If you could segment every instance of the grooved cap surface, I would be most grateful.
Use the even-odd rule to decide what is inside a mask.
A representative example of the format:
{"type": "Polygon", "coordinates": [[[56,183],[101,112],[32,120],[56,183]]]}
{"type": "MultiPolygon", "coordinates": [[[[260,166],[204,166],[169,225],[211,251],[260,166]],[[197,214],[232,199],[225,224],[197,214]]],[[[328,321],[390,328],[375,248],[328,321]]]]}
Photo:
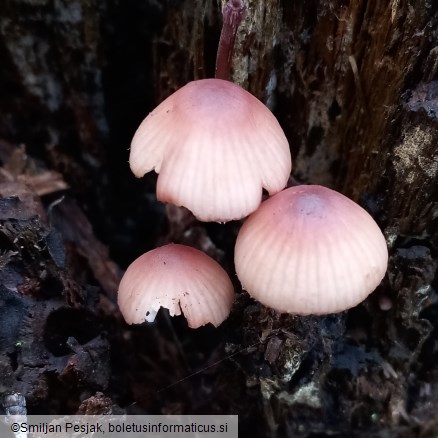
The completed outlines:
{"type": "Polygon", "coordinates": [[[291,157],[288,142],[277,120],[265,105],[239,86],[227,81],[216,79],[206,79],[189,83],[170,96],[145,118],[134,135],[129,159],[132,172],[139,178],[153,169],[158,173],[157,196],[159,200],[188,208],[199,220],[224,222],[243,218],[255,210],[260,205],[263,187],[272,195],[285,187],[291,171],[291,157]]]}
{"type": "Polygon", "coordinates": [[[265,201],[258,210],[249,217],[240,230],[235,246],[235,268],[243,287],[250,295],[263,304],[280,312],[300,314],[323,314],[339,312],[354,306],[361,302],[379,285],[387,269],[388,253],[385,239],[377,224],[365,210],[342,194],[321,186],[313,185],[288,188],[265,201]]]}
{"type": "Polygon", "coordinates": [[[171,244],[154,249],[144,254],[134,261],[128,268],[120,284],[118,294],[118,302],[120,310],[128,324],[140,324],[146,320],[153,321],[160,307],[168,309],[171,316],[184,314],[190,328],[197,328],[208,323],[218,326],[226,319],[230,312],[234,297],[234,290],[230,279],[222,267],[214,260],[201,251],[187,246],[175,244],[171,244]]]}

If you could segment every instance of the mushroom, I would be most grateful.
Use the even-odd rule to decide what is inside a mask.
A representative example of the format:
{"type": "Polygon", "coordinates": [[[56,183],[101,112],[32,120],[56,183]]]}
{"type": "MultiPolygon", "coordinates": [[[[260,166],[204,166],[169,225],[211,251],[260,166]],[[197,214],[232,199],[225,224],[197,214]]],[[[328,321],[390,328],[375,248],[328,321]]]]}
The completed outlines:
{"type": "Polygon", "coordinates": [[[139,324],[145,321],[153,322],[161,306],[168,309],[171,316],[184,314],[190,328],[197,328],[208,323],[218,326],[228,317],[234,298],[234,290],[230,279],[222,267],[215,261],[201,251],[187,246],[176,244],[169,244],[150,251],[142,255],[129,266],[120,283],[118,294],[118,304],[125,321],[129,324],[139,324]]]}
{"type": "Polygon", "coordinates": [[[289,188],[265,201],[258,210],[249,217],[238,234],[235,249],[235,265],[237,274],[244,289],[259,302],[277,311],[298,314],[325,314],[339,312],[352,307],[364,300],[380,283],[387,269],[388,253],[385,238],[372,217],[361,207],[340,193],[318,185],[308,185],[289,188]]]}
{"type": "Polygon", "coordinates": [[[132,172],[139,178],[153,169],[158,173],[157,196],[159,200],[188,208],[199,220],[223,222],[241,219],[257,209],[261,201],[263,187],[272,195],[285,188],[291,169],[291,157],[288,142],[277,120],[265,105],[238,85],[219,79],[205,79],[188,83],[169,97],[147,116],[138,129],[132,141],[129,161],[132,172]]]}
{"type": "Polygon", "coordinates": [[[199,220],[223,222],[241,219],[257,209],[261,202],[263,187],[272,195],[285,187],[291,171],[291,158],[288,142],[277,120],[265,105],[239,86],[229,82],[232,54],[237,30],[246,12],[244,0],[227,0],[223,10],[223,25],[217,54],[215,79],[207,79],[190,82],[165,100],[147,116],[136,132],[132,141],[129,161],[132,172],[139,178],[153,169],[158,173],[157,196],[159,200],[189,209],[199,220]]]}

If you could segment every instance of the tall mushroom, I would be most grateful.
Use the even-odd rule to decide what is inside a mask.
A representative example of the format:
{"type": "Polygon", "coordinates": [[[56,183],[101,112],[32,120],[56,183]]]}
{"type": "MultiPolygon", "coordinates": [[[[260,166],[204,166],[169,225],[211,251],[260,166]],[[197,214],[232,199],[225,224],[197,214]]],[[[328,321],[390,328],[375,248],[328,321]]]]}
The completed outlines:
{"type": "Polygon", "coordinates": [[[153,170],[158,173],[157,196],[159,200],[188,208],[199,220],[223,222],[243,218],[255,210],[260,205],[263,187],[272,195],[285,188],[291,169],[291,158],[288,142],[278,122],[269,109],[253,96],[239,86],[223,79],[229,79],[230,62],[235,33],[244,13],[244,3],[240,0],[230,0],[224,8],[224,21],[217,58],[216,79],[207,79],[190,82],[165,100],[147,116],[136,132],[132,141],[129,162],[133,172],[138,178],[153,170]]]}
{"type": "Polygon", "coordinates": [[[218,79],[206,79],[189,83],[166,99],[143,121],[132,140],[130,156],[130,167],[138,178],[153,169],[158,173],[157,196],[159,200],[188,208],[199,220],[223,222],[243,218],[255,210],[260,205],[263,187],[272,195],[285,187],[291,171],[291,160],[288,142],[279,124],[268,108],[241,87],[230,82],[218,79]]]}

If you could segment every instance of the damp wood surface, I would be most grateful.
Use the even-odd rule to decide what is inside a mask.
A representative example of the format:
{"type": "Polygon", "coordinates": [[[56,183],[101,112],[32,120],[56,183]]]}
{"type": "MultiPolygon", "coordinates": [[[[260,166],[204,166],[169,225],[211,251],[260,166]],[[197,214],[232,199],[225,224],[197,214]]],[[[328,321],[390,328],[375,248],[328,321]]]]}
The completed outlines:
{"type": "Polygon", "coordinates": [[[366,301],[348,312],[324,317],[298,317],[276,314],[240,293],[230,318],[218,329],[189,330],[182,320],[161,315],[153,326],[127,327],[117,309],[115,297],[122,272],[140,253],[170,241],[189,244],[208,252],[233,275],[233,245],[240,224],[202,224],[183,211],[156,203],[154,174],[137,181],[129,172],[128,149],[133,133],[143,117],[165,98],[189,81],[213,76],[224,0],[107,1],[81,0],[3,0],[0,5],[0,385],[0,406],[22,393],[29,413],[159,413],[239,414],[241,437],[431,437],[437,435],[438,383],[438,278],[438,5],[428,0],[289,1],[283,0],[247,0],[247,13],[238,34],[232,62],[232,79],[264,102],[275,113],[291,144],[294,178],[301,183],[323,184],[347,194],[372,214],[386,235],[390,253],[389,269],[380,287],[366,301]]]}

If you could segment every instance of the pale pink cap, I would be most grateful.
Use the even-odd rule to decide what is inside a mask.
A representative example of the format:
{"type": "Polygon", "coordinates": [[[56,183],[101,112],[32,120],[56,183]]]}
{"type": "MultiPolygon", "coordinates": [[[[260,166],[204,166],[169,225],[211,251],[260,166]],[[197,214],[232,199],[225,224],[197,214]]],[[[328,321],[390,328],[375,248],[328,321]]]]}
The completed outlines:
{"type": "Polygon", "coordinates": [[[129,266],[120,283],[118,294],[118,302],[120,310],[128,324],[139,324],[145,321],[152,322],[161,307],[168,309],[171,316],[184,314],[190,328],[197,328],[208,323],[218,326],[226,319],[229,314],[235,296],[234,291],[230,278],[221,266],[211,258],[199,250],[187,246],[176,244],[170,244],[150,251],[142,255],[129,266]]]}
{"type": "Polygon", "coordinates": [[[352,307],[364,300],[380,283],[387,269],[388,253],[385,238],[372,217],[361,207],[340,193],[318,185],[304,185],[287,189],[269,199],[245,222],[238,235],[235,250],[235,263],[236,271],[244,289],[259,302],[280,312],[299,314],[323,314],[339,312],[352,307]]]}
{"type": "Polygon", "coordinates": [[[261,201],[263,187],[272,195],[285,188],[291,169],[291,156],[288,142],[277,120],[265,105],[239,86],[227,81],[216,79],[206,79],[188,83],[160,104],[140,125],[132,141],[129,161],[133,173],[139,178],[153,169],[158,173],[157,196],[159,200],[188,208],[199,220],[224,222],[243,218],[257,209],[261,201]]]}

